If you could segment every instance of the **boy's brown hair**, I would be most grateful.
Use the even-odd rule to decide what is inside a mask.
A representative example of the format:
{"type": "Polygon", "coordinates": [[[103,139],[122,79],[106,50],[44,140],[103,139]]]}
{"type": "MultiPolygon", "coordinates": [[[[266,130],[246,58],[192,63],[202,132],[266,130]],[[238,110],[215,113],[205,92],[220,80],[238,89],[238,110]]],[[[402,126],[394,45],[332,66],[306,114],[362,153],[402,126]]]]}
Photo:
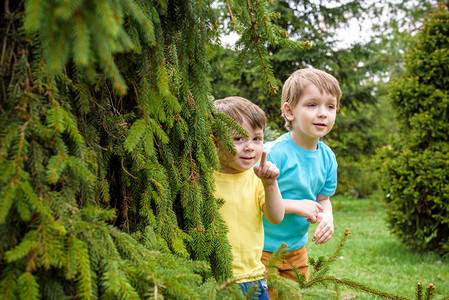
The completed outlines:
{"type": "Polygon", "coordinates": [[[336,97],[337,103],[337,112],[340,107],[340,100],[342,94],[339,83],[335,77],[328,73],[321,70],[310,68],[304,68],[298,70],[291,74],[289,78],[286,80],[282,89],[282,98],[281,102],[282,116],[285,121],[285,126],[290,132],[291,128],[291,122],[286,117],[282,108],[284,103],[288,103],[292,109],[296,106],[300,99],[304,90],[309,86],[312,85],[316,86],[321,93],[325,92],[336,97]]]}
{"type": "Polygon", "coordinates": [[[232,118],[241,125],[245,120],[248,121],[249,125],[254,129],[264,129],[266,122],[266,117],[264,111],[260,107],[246,99],[242,97],[236,96],[233,96],[214,101],[214,105],[217,111],[221,112],[226,114],[232,118]]]}

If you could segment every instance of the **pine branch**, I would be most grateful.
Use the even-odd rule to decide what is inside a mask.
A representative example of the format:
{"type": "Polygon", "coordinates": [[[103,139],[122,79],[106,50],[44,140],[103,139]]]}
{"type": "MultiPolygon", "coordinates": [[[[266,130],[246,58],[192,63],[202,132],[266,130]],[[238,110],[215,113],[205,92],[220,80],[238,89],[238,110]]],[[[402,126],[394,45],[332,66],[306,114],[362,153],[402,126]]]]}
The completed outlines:
{"type": "Polygon", "coordinates": [[[144,18],[138,17],[138,19],[143,19],[139,23],[142,34],[140,35],[149,46],[155,46],[157,40],[155,34],[155,32],[160,24],[159,16],[156,10],[145,1],[141,1],[139,4],[141,9],[144,13],[144,18]]]}
{"type": "Polygon", "coordinates": [[[238,34],[240,32],[239,27],[238,27],[235,19],[233,15],[232,10],[230,5],[229,0],[226,0],[226,2],[227,8],[231,18],[231,20],[238,34]]]}
{"type": "MultiPolygon", "coordinates": [[[[311,275],[311,278],[315,277],[316,274],[321,271],[325,269],[327,270],[330,264],[335,261],[343,247],[344,244],[351,233],[347,227],[339,245],[333,255],[331,256],[324,262],[324,257],[323,259],[319,258],[320,259],[316,262],[312,260],[308,261],[313,267],[313,271],[311,275]]],[[[324,273],[326,272],[321,272],[324,273]]]]}
{"type": "Polygon", "coordinates": [[[151,136],[155,136],[159,142],[164,143],[168,143],[169,139],[167,135],[161,127],[159,123],[155,120],[153,119],[149,119],[148,122],[148,129],[150,130],[151,134],[151,136]]]}
{"type": "Polygon", "coordinates": [[[62,115],[64,119],[65,129],[73,139],[75,143],[80,144],[84,143],[84,139],[82,135],[80,133],[78,129],[77,123],[74,119],[66,110],[62,110],[62,115]]]}
{"type": "Polygon", "coordinates": [[[98,43],[94,46],[98,49],[98,54],[101,58],[99,62],[101,67],[107,71],[107,76],[113,81],[114,85],[114,90],[118,92],[121,95],[125,95],[127,90],[127,86],[121,74],[113,60],[111,51],[105,47],[105,45],[98,43]]]}
{"type": "Polygon", "coordinates": [[[66,162],[68,167],[70,167],[73,172],[77,175],[80,180],[89,185],[91,185],[95,182],[96,178],[94,175],[82,161],[77,157],[73,156],[69,156],[66,162]]]}
{"type": "MultiPolygon", "coordinates": [[[[298,268],[294,266],[295,271],[299,285],[301,289],[306,289],[319,284],[333,283],[337,299],[339,294],[339,287],[344,286],[356,291],[360,291],[369,294],[389,299],[409,300],[407,298],[399,295],[395,295],[387,292],[377,290],[366,284],[363,284],[350,279],[340,278],[327,275],[330,268],[331,263],[335,262],[335,259],[342,249],[348,237],[351,232],[346,228],[344,235],[334,254],[326,259],[322,256],[317,260],[309,257],[309,264],[313,267],[313,271],[310,275],[308,280],[306,280],[304,274],[300,274],[298,268]]],[[[418,283],[416,295],[418,300],[422,299],[421,284],[418,283]]],[[[428,294],[429,300],[434,287],[431,283],[427,288],[428,294]]]]}
{"type": "Polygon", "coordinates": [[[66,249],[67,247],[67,254],[65,264],[65,275],[67,279],[72,280],[76,274],[79,268],[79,262],[77,258],[76,252],[75,250],[77,246],[79,247],[78,243],[80,242],[75,236],[71,235],[68,237],[66,249]]]}
{"type": "Polygon", "coordinates": [[[352,289],[356,291],[360,291],[364,292],[385,298],[390,299],[405,300],[409,299],[397,295],[393,295],[388,293],[379,291],[360,283],[353,281],[349,279],[342,279],[330,276],[331,277],[325,277],[310,281],[307,284],[304,288],[307,288],[318,283],[332,282],[338,285],[343,285],[352,289]]]}
{"type": "Polygon", "coordinates": [[[13,160],[7,160],[5,156],[0,156],[0,183],[5,184],[9,182],[16,173],[16,162],[13,160]]]}
{"type": "Polygon", "coordinates": [[[56,131],[61,133],[65,131],[66,126],[65,122],[66,120],[64,117],[64,109],[62,108],[55,101],[55,105],[47,112],[46,119],[47,124],[50,128],[54,128],[56,131]]]}
{"type": "Polygon", "coordinates": [[[115,296],[120,298],[129,299],[140,299],[139,295],[129,282],[125,274],[120,271],[121,269],[117,263],[113,260],[105,261],[103,266],[105,270],[103,278],[103,283],[107,293],[111,296],[115,296]]]}
{"type": "Polygon", "coordinates": [[[17,144],[18,139],[20,135],[20,123],[16,122],[9,124],[3,129],[1,133],[1,137],[3,141],[5,155],[5,157],[8,152],[16,152],[11,148],[14,148],[14,145],[17,144]]]}
{"type": "Polygon", "coordinates": [[[106,209],[101,207],[95,206],[86,206],[79,210],[79,212],[80,216],[84,218],[89,220],[104,221],[110,221],[116,218],[116,215],[115,210],[111,209],[106,209]]]}
{"type": "Polygon", "coordinates": [[[120,26],[120,20],[123,14],[123,12],[119,10],[114,11],[114,7],[109,3],[105,0],[100,0],[93,3],[94,5],[94,10],[96,14],[99,18],[99,22],[102,26],[102,28],[108,36],[113,37],[117,37],[121,29],[120,26]]]}
{"type": "Polygon", "coordinates": [[[13,263],[15,264],[9,264],[5,266],[4,273],[5,275],[1,277],[0,286],[0,295],[2,295],[2,298],[6,300],[9,299],[14,299],[16,296],[15,292],[17,288],[18,284],[18,279],[20,275],[20,269],[19,264],[13,263]]]}
{"type": "Polygon", "coordinates": [[[245,0],[246,9],[239,17],[240,22],[244,25],[244,30],[236,44],[236,49],[239,49],[238,57],[236,60],[236,69],[238,74],[245,62],[254,60],[258,62],[257,67],[262,69],[262,75],[271,93],[276,93],[278,89],[276,81],[274,77],[267,49],[267,45],[277,46],[280,45],[300,50],[310,49],[311,45],[309,41],[304,42],[289,40],[286,30],[274,24],[272,20],[278,17],[277,13],[271,13],[268,8],[268,1],[250,0],[245,0]],[[250,56],[249,60],[246,56],[250,56]]]}
{"type": "Polygon", "coordinates": [[[24,239],[21,243],[14,248],[12,249],[7,251],[4,256],[7,262],[15,262],[20,260],[27,256],[30,252],[35,250],[38,246],[39,245],[37,241],[24,239]]]}
{"type": "Polygon", "coordinates": [[[68,20],[73,17],[73,16],[77,10],[82,10],[83,2],[85,1],[81,0],[76,0],[72,1],[68,0],[63,0],[65,1],[61,1],[57,4],[59,4],[55,10],[55,16],[60,18],[63,20],[68,20]]]}
{"type": "Polygon", "coordinates": [[[47,177],[49,182],[52,183],[56,183],[59,179],[61,176],[67,165],[67,157],[61,154],[59,154],[51,157],[48,163],[47,168],[47,177]]]}
{"type": "Polygon", "coordinates": [[[46,1],[36,0],[28,0],[26,4],[26,9],[27,9],[24,22],[25,28],[27,32],[32,32],[38,30],[43,13],[46,9],[47,8],[46,1]]]}
{"type": "Polygon", "coordinates": [[[23,197],[19,191],[17,195],[15,203],[15,207],[18,213],[23,221],[29,221],[32,217],[33,212],[32,205],[26,199],[26,197],[23,197]]]}
{"type": "Polygon", "coordinates": [[[431,297],[434,293],[434,291],[436,288],[433,284],[429,284],[426,288],[426,293],[425,297],[427,300],[431,299],[431,297]]]}
{"type": "Polygon", "coordinates": [[[276,263],[283,259],[285,257],[286,253],[286,249],[287,245],[286,243],[282,243],[272,254],[267,262],[266,266],[269,271],[270,272],[272,272],[275,268],[276,270],[276,263]]]}
{"type": "Polygon", "coordinates": [[[124,144],[124,147],[127,151],[132,152],[143,136],[146,130],[147,125],[144,119],[140,119],[136,121],[135,121],[129,130],[126,140],[124,144]]]}
{"type": "Polygon", "coordinates": [[[47,46],[43,48],[44,54],[48,65],[48,69],[50,73],[56,74],[62,71],[64,67],[67,63],[69,59],[70,53],[70,40],[66,38],[69,35],[70,29],[69,23],[65,22],[66,23],[60,24],[60,30],[55,30],[52,28],[47,28],[52,31],[49,36],[49,39],[42,43],[47,46]]]}
{"type": "Polygon", "coordinates": [[[32,187],[28,181],[19,181],[18,184],[21,192],[25,197],[25,198],[32,206],[34,208],[39,212],[41,216],[45,217],[45,219],[51,222],[55,222],[54,218],[51,213],[47,208],[44,203],[42,203],[38,197],[34,192],[32,187]]]}
{"type": "Polygon", "coordinates": [[[39,292],[39,285],[36,280],[35,276],[34,276],[29,272],[24,272],[18,279],[17,285],[18,285],[19,294],[21,299],[40,299],[39,292]]]}
{"type": "Polygon", "coordinates": [[[0,224],[4,223],[7,216],[16,196],[17,184],[13,181],[12,180],[9,184],[2,186],[2,187],[0,191],[0,224]]]}
{"type": "Polygon", "coordinates": [[[77,283],[78,297],[85,299],[92,299],[92,291],[91,272],[89,254],[84,243],[74,237],[73,242],[73,254],[76,258],[78,263],[78,270],[77,283]]]}
{"type": "Polygon", "coordinates": [[[103,203],[109,203],[110,201],[110,192],[109,181],[107,181],[104,177],[102,180],[97,183],[101,186],[100,187],[101,199],[103,203]]]}

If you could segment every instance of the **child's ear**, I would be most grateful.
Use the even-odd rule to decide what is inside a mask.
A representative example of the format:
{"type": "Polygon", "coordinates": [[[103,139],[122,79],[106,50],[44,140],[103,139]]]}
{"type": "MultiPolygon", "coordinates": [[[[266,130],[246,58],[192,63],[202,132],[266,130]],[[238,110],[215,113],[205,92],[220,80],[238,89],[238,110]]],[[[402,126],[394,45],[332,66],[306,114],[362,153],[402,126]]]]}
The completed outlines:
{"type": "Polygon", "coordinates": [[[287,120],[292,121],[294,119],[294,115],[291,107],[288,103],[284,103],[282,107],[283,113],[287,120]]]}

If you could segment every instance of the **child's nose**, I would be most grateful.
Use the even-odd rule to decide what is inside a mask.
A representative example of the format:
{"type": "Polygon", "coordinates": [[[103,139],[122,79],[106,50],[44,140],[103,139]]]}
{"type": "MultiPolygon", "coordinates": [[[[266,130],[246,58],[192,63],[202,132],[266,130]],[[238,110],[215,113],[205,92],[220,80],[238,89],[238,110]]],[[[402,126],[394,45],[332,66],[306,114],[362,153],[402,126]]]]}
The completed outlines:
{"type": "Polygon", "coordinates": [[[247,144],[246,142],[245,149],[247,151],[253,151],[255,149],[253,144],[252,142],[248,142],[247,144]]]}
{"type": "Polygon", "coordinates": [[[320,106],[320,107],[318,111],[318,116],[321,117],[325,117],[323,118],[327,117],[327,112],[325,107],[320,106]]]}

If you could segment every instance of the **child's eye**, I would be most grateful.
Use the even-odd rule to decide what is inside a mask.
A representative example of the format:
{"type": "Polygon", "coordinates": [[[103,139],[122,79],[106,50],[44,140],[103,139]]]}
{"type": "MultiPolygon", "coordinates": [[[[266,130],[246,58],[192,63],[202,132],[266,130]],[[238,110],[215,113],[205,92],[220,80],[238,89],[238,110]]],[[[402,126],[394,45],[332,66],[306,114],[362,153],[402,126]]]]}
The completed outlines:
{"type": "Polygon", "coordinates": [[[331,109],[335,109],[335,105],[328,105],[328,108],[331,109]]]}
{"type": "Polygon", "coordinates": [[[314,103],[310,103],[306,106],[310,107],[314,107],[317,105],[314,103]]]}
{"type": "Polygon", "coordinates": [[[261,137],[256,137],[252,140],[257,141],[263,141],[263,138],[261,137]]]}
{"type": "Polygon", "coordinates": [[[234,141],[237,142],[241,141],[244,139],[241,137],[234,137],[234,141]]]}

